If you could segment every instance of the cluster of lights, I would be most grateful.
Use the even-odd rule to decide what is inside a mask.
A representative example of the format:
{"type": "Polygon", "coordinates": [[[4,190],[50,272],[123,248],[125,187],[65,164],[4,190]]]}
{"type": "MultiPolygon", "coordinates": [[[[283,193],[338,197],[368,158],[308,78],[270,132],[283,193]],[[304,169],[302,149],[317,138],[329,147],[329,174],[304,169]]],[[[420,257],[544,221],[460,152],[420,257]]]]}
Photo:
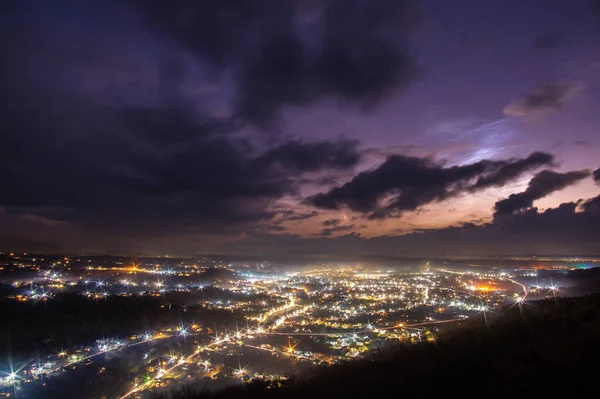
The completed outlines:
{"type": "MultiPolygon", "coordinates": [[[[399,322],[393,318],[421,305],[435,305],[434,316],[450,308],[486,313],[495,305],[509,297],[521,305],[528,294],[526,288],[523,296],[507,295],[512,288],[514,293],[522,289],[512,283],[507,274],[477,273],[424,272],[418,273],[372,272],[350,269],[323,269],[301,273],[291,273],[265,278],[247,272],[243,273],[246,278],[233,281],[225,279],[215,282],[213,286],[235,294],[236,300],[203,300],[199,302],[223,309],[234,309],[243,311],[247,320],[255,326],[240,330],[215,332],[209,344],[198,344],[197,339],[204,333],[198,324],[181,324],[175,328],[144,333],[128,341],[107,340],[77,353],[60,351],[50,367],[39,365],[30,369],[33,374],[50,376],[68,366],[73,366],[102,353],[125,350],[133,345],[165,338],[179,339],[195,345],[192,353],[164,356],[160,363],[156,365],[156,355],[145,351],[141,360],[152,365],[145,379],[139,381],[126,396],[160,386],[165,377],[172,378],[176,370],[186,365],[197,364],[207,373],[209,368],[204,353],[224,351],[230,345],[243,346],[304,361],[332,363],[359,355],[373,344],[393,339],[421,339],[419,328],[422,322],[399,322]],[[325,336],[325,342],[338,349],[327,355],[298,350],[298,344],[285,346],[263,346],[252,341],[260,336],[264,340],[271,336],[325,336]],[[266,300],[250,297],[258,294],[269,296],[266,300]],[[323,332],[322,325],[330,332],[323,332]]],[[[178,269],[155,270],[136,266],[104,269],[128,274],[119,280],[89,279],[75,283],[85,288],[85,296],[97,299],[113,295],[129,295],[130,291],[158,296],[169,291],[196,290],[203,291],[205,287],[196,278],[193,284],[171,281],[171,275],[186,276],[192,273],[178,265],[178,269]],[[154,274],[157,281],[137,281],[136,273],[154,274]]],[[[28,294],[31,298],[42,299],[53,295],[45,289],[50,279],[54,282],[63,276],[48,274],[45,285],[35,287],[31,284],[28,294]]],[[[246,378],[251,374],[241,366],[231,373],[235,376],[246,378]]],[[[18,373],[9,373],[1,382],[8,384],[18,381],[18,373]]],[[[442,322],[429,317],[425,324],[442,322]]],[[[554,293],[558,288],[552,285],[551,289],[554,293]]],[[[455,319],[462,319],[465,315],[458,315],[455,319]]]]}

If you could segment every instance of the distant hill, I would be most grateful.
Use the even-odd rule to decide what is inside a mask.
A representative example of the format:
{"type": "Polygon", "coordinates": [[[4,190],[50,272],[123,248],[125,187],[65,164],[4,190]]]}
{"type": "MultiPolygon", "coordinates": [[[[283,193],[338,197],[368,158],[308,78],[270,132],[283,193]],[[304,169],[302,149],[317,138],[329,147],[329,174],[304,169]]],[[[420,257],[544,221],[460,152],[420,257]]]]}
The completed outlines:
{"type": "Polygon", "coordinates": [[[571,294],[581,295],[585,294],[598,293],[600,292],[600,266],[587,269],[582,269],[569,271],[566,275],[560,282],[561,285],[564,285],[566,290],[571,294]]]}
{"type": "Polygon", "coordinates": [[[57,253],[62,251],[63,249],[60,245],[50,242],[32,240],[17,236],[0,236],[0,251],[7,252],[20,252],[43,253],[57,253]]]}
{"type": "Polygon", "coordinates": [[[276,389],[257,382],[211,394],[199,394],[189,390],[157,397],[178,399],[281,398],[395,398],[411,396],[449,398],[455,397],[514,398],[528,397],[533,398],[600,397],[600,386],[597,382],[600,351],[600,295],[577,298],[563,298],[525,303],[522,315],[516,306],[505,309],[496,315],[488,314],[488,326],[484,325],[483,317],[476,317],[460,329],[443,334],[437,342],[402,346],[376,354],[370,359],[352,362],[343,365],[317,369],[311,377],[302,378],[276,389]]]}

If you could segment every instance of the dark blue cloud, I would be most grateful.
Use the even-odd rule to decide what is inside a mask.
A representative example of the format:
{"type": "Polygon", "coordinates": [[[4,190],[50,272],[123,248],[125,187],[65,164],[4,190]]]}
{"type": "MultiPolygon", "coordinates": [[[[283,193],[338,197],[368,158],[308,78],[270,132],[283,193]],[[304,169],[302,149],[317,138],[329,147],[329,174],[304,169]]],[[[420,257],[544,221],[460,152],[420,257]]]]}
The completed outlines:
{"type": "Polygon", "coordinates": [[[513,160],[491,161],[486,160],[467,165],[446,167],[429,159],[396,155],[388,157],[386,161],[374,170],[361,172],[348,182],[327,192],[315,195],[305,200],[308,204],[325,209],[339,209],[348,208],[354,211],[368,214],[370,218],[382,218],[396,215],[406,211],[413,211],[422,206],[466,193],[473,192],[496,186],[502,186],[531,170],[551,163],[553,158],[549,153],[534,153],[526,158],[513,160]],[[384,206],[381,202],[385,197],[390,197],[384,206]]]}
{"type": "Polygon", "coordinates": [[[407,46],[408,34],[422,19],[417,0],[331,0],[322,2],[315,18],[304,21],[302,3],[294,0],[258,0],[250,2],[242,0],[164,2],[157,0],[131,3],[150,31],[178,42],[218,70],[232,70],[236,77],[236,117],[264,126],[276,118],[280,109],[288,105],[303,105],[329,97],[337,97],[362,106],[372,105],[395,90],[407,87],[419,74],[416,59],[407,46]]]}
{"type": "MultiPolygon", "coordinates": [[[[187,95],[190,73],[186,59],[192,46],[155,25],[136,6],[147,8],[154,5],[118,2],[84,3],[63,1],[52,3],[28,1],[11,6],[0,17],[0,47],[4,60],[0,66],[1,107],[5,116],[0,121],[0,180],[12,189],[0,191],[0,223],[6,222],[16,229],[20,216],[73,224],[85,232],[82,236],[97,237],[100,247],[105,238],[136,240],[142,237],[203,232],[236,232],[277,215],[270,207],[280,197],[296,193],[304,173],[337,170],[350,170],[360,161],[359,142],[346,140],[306,141],[284,137],[267,142],[239,134],[244,125],[227,118],[216,118],[193,96],[187,95]]],[[[210,37],[210,47],[194,42],[198,53],[210,59],[215,68],[233,62],[241,67],[255,58],[243,59],[244,51],[212,45],[222,40],[233,48],[238,37],[229,38],[241,11],[230,7],[242,3],[226,2],[202,2],[210,11],[208,17],[222,37],[210,37]],[[219,27],[219,15],[228,21],[219,27]]],[[[268,7],[275,2],[263,2],[263,6],[255,5],[258,19],[278,24],[268,7]]],[[[164,22],[181,14],[173,2],[173,15],[164,10],[164,22]]],[[[189,7],[199,7],[201,2],[188,2],[189,7]]],[[[240,34],[249,35],[245,27],[240,34]]]]}
{"type": "Polygon", "coordinates": [[[565,173],[559,173],[548,170],[544,170],[535,175],[530,181],[526,190],[520,193],[512,194],[507,198],[496,202],[495,207],[495,215],[511,214],[532,207],[535,201],[547,196],[556,191],[561,190],[580,181],[585,178],[590,176],[590,170],[573,171],[565,173]]]}

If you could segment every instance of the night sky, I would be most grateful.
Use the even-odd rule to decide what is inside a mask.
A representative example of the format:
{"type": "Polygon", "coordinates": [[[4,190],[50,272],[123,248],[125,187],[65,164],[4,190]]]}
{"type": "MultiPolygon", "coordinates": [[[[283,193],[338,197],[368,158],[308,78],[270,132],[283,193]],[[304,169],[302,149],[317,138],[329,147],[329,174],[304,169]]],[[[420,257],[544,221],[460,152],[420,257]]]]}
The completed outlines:
{"type": "Polygon", "coordinates": [[[600,248],[600,2],[588,0],[277,0],[160,1],[156,0],[49,1],[7,0],[0,3],[0,78],[2,115],[0,123],[0,250],[165,255],[224,253],[296,258],[341,257],[368,255],[415,256],[519,254],[599,254],[600,248]]]}

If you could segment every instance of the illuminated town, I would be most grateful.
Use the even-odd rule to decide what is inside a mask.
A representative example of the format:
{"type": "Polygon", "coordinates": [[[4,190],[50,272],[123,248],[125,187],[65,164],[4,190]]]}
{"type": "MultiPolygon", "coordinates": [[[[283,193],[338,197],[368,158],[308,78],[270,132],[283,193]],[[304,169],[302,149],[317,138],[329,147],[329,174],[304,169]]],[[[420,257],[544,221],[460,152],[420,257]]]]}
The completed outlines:
{"type": "Polygon", "coordinates": [[[128,379],[119,386],[119,397],[141,398],[174,387],[196,384],[217,388],[233,384],[243,384],[256,379],[276,384],[312,366],[338,363],[361,357],[375,349],[398,342],[411,343],[435,340],[439,328],[450,327],[476,314],[486,314],[503,305],[523,306],[532,296],[547,297],[559,293],[559,286],[549,282],[539,282],[537,268],[502,268],[453,270],[427,262],[416,268],[403,269],[354,265],[322,265],[294,271],[279,270],[268,263],[228,263],[206,260],[165,258],[137,260],[122,258],[35,257],[27,254],[3,254],[2,270],[5,285],[3,301],[47,306],[67,294],[98,304],[119,299],[151,298],[167,314],[176,315],[178,322],[109,336],[99,336],[90,342],[70,346],[65,342],[56,342],[29,359],[13,351],[0,378],[2,397],[40,397],[54,382],[85,377],[95,384],[108,382],[102,375],[108,372],[114,358],[125,356],[137,366],[125,373],[128,379]]]}

